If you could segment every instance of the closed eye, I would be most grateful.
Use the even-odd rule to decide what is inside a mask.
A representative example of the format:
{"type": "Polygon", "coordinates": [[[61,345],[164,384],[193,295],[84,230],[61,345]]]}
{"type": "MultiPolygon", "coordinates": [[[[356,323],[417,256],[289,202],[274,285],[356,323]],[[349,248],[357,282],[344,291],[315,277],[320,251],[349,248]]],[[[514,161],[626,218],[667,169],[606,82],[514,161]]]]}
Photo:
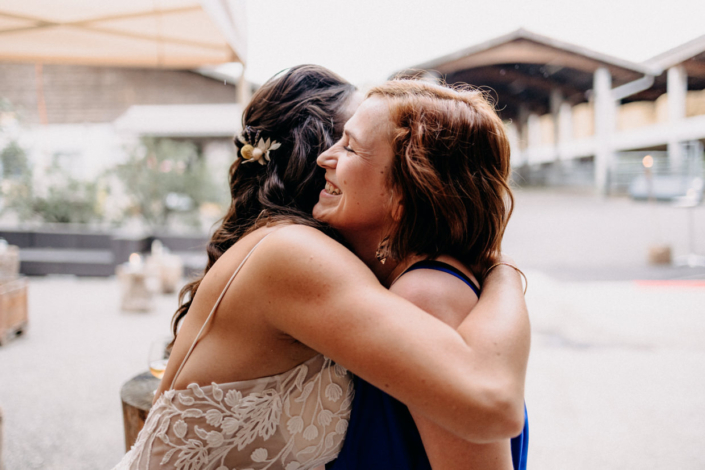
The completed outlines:
{"type": "Polygon", "coordinates": [[[347,146],[342,147],[348,152],[352,153],[356,153],[353,149],[347,146]]]}

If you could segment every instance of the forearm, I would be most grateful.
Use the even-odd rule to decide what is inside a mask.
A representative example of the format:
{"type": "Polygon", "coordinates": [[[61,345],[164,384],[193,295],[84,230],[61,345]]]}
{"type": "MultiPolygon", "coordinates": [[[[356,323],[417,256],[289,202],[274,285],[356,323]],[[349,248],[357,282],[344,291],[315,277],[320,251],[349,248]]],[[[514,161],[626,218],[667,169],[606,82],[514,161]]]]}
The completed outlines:
{"type": "MultiPolygon", "coordinates": [[[[528,325],[526,321],[526,310],[520,284],[516,282],[516,273],[500,271],[495,269],[482,292],[480,301],[461,283],[456,283],[445,274],[431,271],[416,271],[407,275],[392,287],[391,291],[410,301],[429,314],[455,329],[463,325],[463,334],[456,330],[458,335],[454,341],[435,345],[434,349],[444,349],[445,365],[462,367],[466,372],[455,376],[454,382],[464,388],[466,395],[464,408],[453,410],[459,415],[466,412],[473,417],[466,421],[459,436],[468,441],[476,443],[494,442],[512,437],[520,432],[523,425],[523,388],[528,347],[528,325]]],[[[443,423],[438,414],[430,414],[413,405],[409,407],[418,416],[422,414],[431,421],[443,423]]],[[[441,436],[438,441],[445,442],[450,434],[438,431],[429,432],[429,436],[441,436]]],[[[447,406],[452,407],[453,401],[449,401],[447,406]]]]}
{"type": "Polygon", "coordinates": [[[467,441],[442,428],[433,422],[419,415],[410,409],[413,418],[417,426],[427,455],[432,468],[436,470],[463,470],[472,469],[495,470],[507,470],[512,468],[511,453],[509,439],[504,439],[489,443],[480,444],[467,441]]]}
{"type": "Polygon", "coordinates": [[[510,429],[523,423],[524,385],[530,345],[530,328],[527,308],[524,299],[521,278],[513,268],[500,264],[492,270],[484,281],[480,298],[472,313],[465,318],[457,330],[474,352],[474,361],[478,361],[477,378],[487,384],[493,397],[492,406],[497,414],[497,419],[504,422],[510,429]]]}

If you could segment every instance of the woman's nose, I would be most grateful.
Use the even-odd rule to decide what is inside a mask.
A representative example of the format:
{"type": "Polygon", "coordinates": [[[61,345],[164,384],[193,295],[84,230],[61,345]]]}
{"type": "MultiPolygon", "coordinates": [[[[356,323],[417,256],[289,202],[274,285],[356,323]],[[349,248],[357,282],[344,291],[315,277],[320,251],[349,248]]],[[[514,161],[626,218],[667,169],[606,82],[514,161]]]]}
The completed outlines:
{"type": "Polygon", "coordinates": [[[337,161],[334,150],[335,146],[333,146],[321,154],[317,159],[317,163],[319,167],[326,168],[335,168],[337,161]]]}

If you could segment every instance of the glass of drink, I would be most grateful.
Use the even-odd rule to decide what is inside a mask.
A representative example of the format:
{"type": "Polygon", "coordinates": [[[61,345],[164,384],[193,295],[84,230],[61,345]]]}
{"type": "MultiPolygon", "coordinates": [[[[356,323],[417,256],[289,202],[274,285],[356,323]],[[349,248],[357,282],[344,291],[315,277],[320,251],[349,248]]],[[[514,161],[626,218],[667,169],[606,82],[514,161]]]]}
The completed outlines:
{"type": "Polygon", "coordinates": [[[148,360],[149,369],[153,376],[161,380],[166,369],[170,351],[168,350],[168,346],[172,339],[171,337],[163,337],[152,342],[150,348],[148,360]]]}

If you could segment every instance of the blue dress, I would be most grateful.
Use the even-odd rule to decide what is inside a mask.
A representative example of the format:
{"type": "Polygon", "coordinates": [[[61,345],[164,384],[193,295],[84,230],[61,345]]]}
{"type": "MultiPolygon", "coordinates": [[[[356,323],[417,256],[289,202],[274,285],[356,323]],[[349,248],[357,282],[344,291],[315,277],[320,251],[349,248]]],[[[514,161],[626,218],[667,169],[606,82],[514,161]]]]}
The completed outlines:
{"type": "MultiPolygon", "coordinates": [[[[326,465],[326,470],[432,470],[420,436],[412,417],[406,405],[358,377],[354,377],[355,393],[349,425],[343,447],[336,460],[326,465]]],[[[528,419],[525,407],[525,423],[522,433],[511,440],[511,451],[514,470],[526,470],[529,434],[528,419]]],[[[479,296],[480,291],[466,275],[452,266],[438,261],[424,260],[414,265],[405,272],[417,269],[432,269],[442,271],[461,279],[479,296]]]]}

